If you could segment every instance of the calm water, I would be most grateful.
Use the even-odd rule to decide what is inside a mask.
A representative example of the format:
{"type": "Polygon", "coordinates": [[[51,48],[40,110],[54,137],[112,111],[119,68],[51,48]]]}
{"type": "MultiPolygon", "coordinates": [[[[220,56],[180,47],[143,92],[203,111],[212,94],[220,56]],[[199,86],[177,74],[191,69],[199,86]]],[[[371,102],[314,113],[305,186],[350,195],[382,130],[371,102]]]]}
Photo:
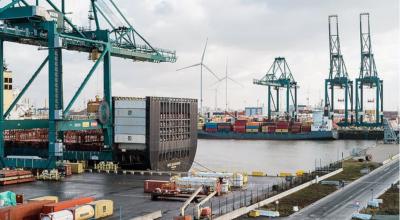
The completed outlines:
{"type": "Polygon", "coordinates": [[[334,141],[283,141],[249,140],[209,140],[199,139],[198,144],[197,153],[195,159],[195,163],[192,168],[198,168],[204,170],[199,164],[216,171],[245,171],[249,172],[254,171],[261,171],[265,172],[269,175],[275,175],[280,172],[294,172],[299,169],[306,170],[313,170],[316,163],[324,165],[342,158],[342,153],[345,158],[350,155],[353,149],[363,149],[374,145],[375,141],[338,140],[334,141]]]}

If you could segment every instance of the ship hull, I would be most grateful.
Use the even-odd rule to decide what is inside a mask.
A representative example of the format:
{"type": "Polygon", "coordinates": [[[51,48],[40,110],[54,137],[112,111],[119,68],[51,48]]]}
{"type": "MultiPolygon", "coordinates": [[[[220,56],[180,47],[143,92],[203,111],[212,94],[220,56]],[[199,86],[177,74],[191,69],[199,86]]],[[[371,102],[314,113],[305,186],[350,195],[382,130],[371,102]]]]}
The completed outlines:
{"type": "Polygon", "coordinates": [[[338,139],[337,131],[313,131],[305,133],[247,133],[225,132],[219,132],[211,133],[203,131],[198,131],[198,139],[225,139],[248,140],[334,140],[338,139]]]}

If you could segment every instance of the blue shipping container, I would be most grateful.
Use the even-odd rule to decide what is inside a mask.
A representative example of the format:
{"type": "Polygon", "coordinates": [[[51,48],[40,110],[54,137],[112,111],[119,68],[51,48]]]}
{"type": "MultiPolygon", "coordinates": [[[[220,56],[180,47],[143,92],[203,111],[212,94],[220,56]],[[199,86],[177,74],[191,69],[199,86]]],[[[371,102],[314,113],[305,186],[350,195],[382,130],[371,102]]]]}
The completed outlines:
{"type": "Polygon", "coordinates": [[[217,128],[217,123],[211,122],[207,122],[205,125],[206,128],[217,128]]]}

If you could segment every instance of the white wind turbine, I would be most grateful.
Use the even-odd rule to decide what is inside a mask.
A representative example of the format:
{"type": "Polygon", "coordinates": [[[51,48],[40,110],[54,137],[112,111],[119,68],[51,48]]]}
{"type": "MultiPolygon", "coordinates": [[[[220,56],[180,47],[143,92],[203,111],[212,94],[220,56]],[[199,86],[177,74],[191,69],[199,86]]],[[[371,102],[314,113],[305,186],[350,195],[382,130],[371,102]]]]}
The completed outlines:
{"type": "Polygon", "coordinates": [[[208,71],[219,81],[221,79],[204,63],[204,59],[208,41],[208,37],[206,40],[205,46],[201,57],[200,63],[198,63],[185,67],[175,70],[178,71],[194,67],[199,66],[200,66],[200,114],[202,114],[203,108],[203,68],[204,68],[208,71]]]}
{"type": "MultiPolygon", "coordinates": [[[[228,109],[228,80],[232,81],[233,82],[242,87],[244,87],[243,84],[242,84],[228,76],[228,59],[227,57],[226,64],[225,73],[225,77],[221,79],[220,79],[215,83],[213,85],[217,84],[223,81],[225,81],[225,110],[227,113],[228,109]]],[[[219,87],[215,88],[218,89],[218,88],[219,87]]]]}

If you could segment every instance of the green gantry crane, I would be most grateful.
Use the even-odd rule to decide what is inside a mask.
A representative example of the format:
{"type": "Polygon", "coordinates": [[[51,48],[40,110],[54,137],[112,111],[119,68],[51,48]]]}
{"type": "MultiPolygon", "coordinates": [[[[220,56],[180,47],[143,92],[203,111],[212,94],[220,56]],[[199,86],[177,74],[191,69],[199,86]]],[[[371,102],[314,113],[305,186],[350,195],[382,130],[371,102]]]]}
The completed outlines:
{"type": "Polygon", "coordinates": [[[370,22],[369,17],[369,13],[360,13],[360,33],[361,55],[361,65],[359,77],[356,80],[355,87],[356,85],[356,106],[355,110],[356,120],[356,125],[358,126],[379,127],[383,125],[383,81],[379,78],[375,63],[374,56],[372,52],[371,45],[370,22]],[[364,88],[375,88],[376,92],[375,97],[375,122],[364,122],[364,88]]]}
{"type": "Polygon", "coordinates": [[[31,77],[8,109],[4,109],[4,91],[3,68],[0,68],[0,167],[54,168],[57,161],[62,159],[79,160],[112,160],[113,155],[112,150],[113,136],[112,121],[113,117],[111,87],[111,56],[139,61],[159,63],[164,62],[176,62],[176,56],[175,51],[165,50],[154,47],[141,36],[133,27],[122,13],[113,0],[90,0],[91,19],[95,22],[94,30],[81,28],[77,26],[67,17],[65,0],[60,0],[57,5],[53,0],[34,1],[30,3],[26,0],[9,0],[0,10],[0,62],[0,66],[4,66],[4,42],[11,42],[32,45],[47,49],[48,55],[31,77]],[[48,82],[49,118],[44,120],[8,120],[7,117],[46,64],[48,64],[48,82]],[[34,129],[41,128],[48,129],[48,158],[5,157],[4,130],[23,129],[34,129]],[[101,62],[103,62],[103,98],[98,119],[74,120],[68,116],[71,108],[93,74],[101,62]],[[64,106],[63,89],[63,63],[62,54],[63,50],[83,52],[89,53],[95,62],[70,101],[64,106]],[[94,129],[102,129],[104,137],[104,148],[100,151],[63,151],[63,132],[73,130],[92,130],[94,129]],[[115,25],[116,15],[122,21],[115,25]]]}
{"type": "Polygon", "coordinates": [[[333,119],[334,117],[335,101],[335,88],[344,89],[344,121],[337,124],[343,126],[347,126],[351,124],[353,120],[352,116],[349,123],[349,104],[350,106],[350,112],[353,112],[353,82],[349,78],[346,66],[341,51],[339,35],[338,16],[336,15],[332,15],[328,17],[329,27],[329,37],[330,59],[330,65],[329,78],[325,80],[325,106],[329,106],[330,114],[330,118],[333,119]]]}
{"type": "Polygon", "coordinates": [[[267,109],[268,119],[271,120],[272,113],[271,104],[272,104],[274,108],[274,112],[279,113],[280,109],[279,102],[280,92],[280,88],[286,89],[286,113],[293,118],[297,119],[297,90],[298,86],[284,57],[277,57],[272,65],[263,78],[259,80],[254,78],[253,83],[259,85],[267,86],[268,90],[267,109]],[[276,98],[274,101],[274,96],[272,93],[272,88],[276,90],[276,98]],[[292,103],[294,107],[293,111],[290,112],[290,103],[292,103]]]}

